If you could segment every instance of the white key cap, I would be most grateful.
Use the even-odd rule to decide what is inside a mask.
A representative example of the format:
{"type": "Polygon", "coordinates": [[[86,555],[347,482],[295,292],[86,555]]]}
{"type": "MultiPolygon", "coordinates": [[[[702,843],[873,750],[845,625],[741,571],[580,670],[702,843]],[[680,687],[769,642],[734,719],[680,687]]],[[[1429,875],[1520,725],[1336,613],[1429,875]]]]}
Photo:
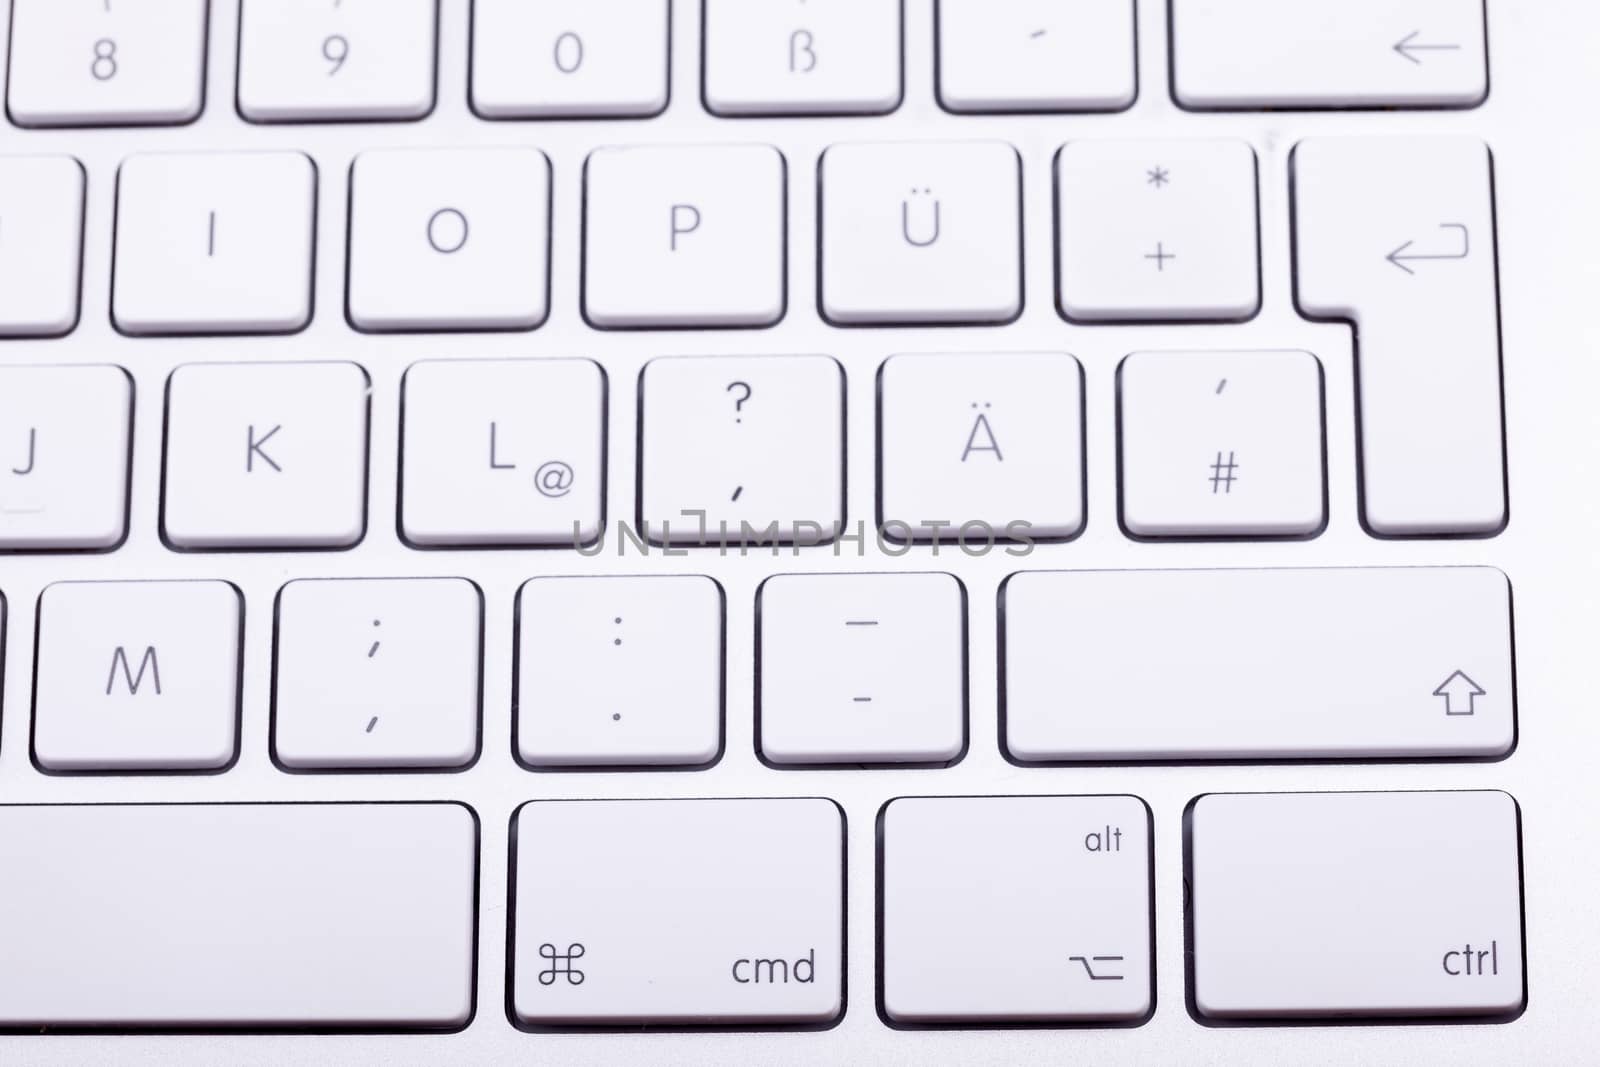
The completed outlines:
{"type": "Polygon", "coordinates": [[[1182,106],[1194,108],[1329,108],[1435,106],[1470,107],[1482,102],[1487,92],[1483,1],[1477,0],[1196,0],[1172,0],[1173,94],[1182,106]]]}
{"type": "Polygon", "coordinates": [[[8,857],[8,877],[0,881],[0,938],[8,948],[0,966],[0,1025],[38,1030],[48,1027],[105,1027],[114,1029],[461,1028],[472,1016],[478,827],[472,810],[460,804],[212,804],[7,806],[0,809],[0,851],[8,857]]]}
{"type": "Polygon", "coordinates": [[[361,330],[448,330],[531,329],[544,322],[548,308],[550,169],[544,153],[530,147],[451,150],[372,150],[358,156],[352,170],[349,297],[350,321],[361,330]]]}
{"type": "Polygon", "coordinates": [[[1138,352],[1124,359],[1118,373],[1121,520],[1127,532],[1138,537],[1315,536],[1325,524],[1324,451],[1321,366],[1310,352],[1138,352]]]}
{"type": "Polygon", "coordinates": [[[189,364],[175,370],[168,383],[163,528],[165,538],[178,548],[350,546],[361,540],[365,525],[366,448],[369,382],[363,369],[352,363],[283,363],[275,364],[189,364]]]}
{"type": "Polygon", "coordinates": [[[873,114],[893,111],[902,99],[901,40],[901,0],[804,0],[800,3],[751,3],[746,0],[706,0],[704,7],[704,92],[707,109],[719,115],[873,114]]]}
{"type": "Polygon", "coordinates": [[[785,161],[777,149],[761,145],[601,148],[590,155],[585,170],[584,315],[597,327],[766,326],[781,320],[786,306],[785,161]]]}
{"type": "Polygon", "coordinates": [[[126,533],[133,387],[126,371],[110,365],[82,366],[19,366],[0,369],[0,549],[110,549],[121,543],[126,533]]]}
{"type": "Polygon", "coordinates": [[[77,324],[79,313],[85,179],[82,165],[68,156],[0,156],[0,337],[58,336],[70,332],[77,324]]]}
{"type": "Polygon", "coordinates": [[[836,361],[826,356],[668,357],[650,361],[642,372],[641,527],[656,543],[722,544],[790,542],[815,545],[836,537],[844,521],[844,372],[836,361]]]}
{"type": "Polygon", "coordinates": [[[762,800],[534,801],[519,808],[514,823],[512,1013],[523,1025],[823,1024],[843,1012],[843,816],[829,799],[802,798],[762,800]],[[582,857],[582,863],[551,862],[551,858],[582,857]]]}
{"type": "Polygon", "coordinates": [[[949,574],[902,573],[898,574],[793,574],[771,577],[760,586],[757,604],[759,626],[757,739],[762,759],[775,764],[948,763],[960,758],[966,747],[965,592],[960,582],[949,574]]]}
{"type": "Polygon", "coordinates": [[[1147,1016],[1153,1007],[1153,974],[1149,809],[1132,796],[898,798],[885,805],[880,821],[882,1009],[895,1023],[980,1022],[1132,1022],[1147,1016]]]}
{"type": "Polygon", "coordinates": [[[301,330],[311,319],[316,171],[309,158],[297,152],[245,152],[226,154],[178,154],[136,155],[126,160],[119,170],[112,313],[117,328],[130,334],[279,333],[301,330]]]}
{"type": "Polygon", "coordinates": [[[33,749],[37,764],[48,771],[219,770],[231,765],[237,754],[243,604],[237,588],[222,581],[170,581],[162,582],[72,582],[51,584],[40,594],[33,749]]]}
{"type": "Polygon", "coordinates": [[[542,359],[538,360],[422,361],[409,367],[404,380],[401,517],[402,535],[418,545],[585,545],[599,538],[603,519],[607,379],[598,364],[582,359],[542,359]]]}
{"type": "Polygon", "coordinates": [[[23,126],[183,124],[198,117],[203,107],[206,60],[207,0],[143,0],[139,2],[72,0],[14,0],[12,11],[8,111],[13,122],[23,126]]]}
{"type": "Polygon", "coordinates": [[[828,319],[841,324],[1001,322],[1014,318],[1021,310],[1020,165],[1015,149],[997,142],[835,145],[824,152],[820,169],[822,186],[821,267],[822,310],[828,319]]]}
{"type": "Polygon", "coordinates": [[[1510,753],[1515,737],[1510,590],[1504,574],[1490,567],[1038,572],[1015,573],[1002,587],[1005,745],[1019,761],[1202,759],[1497,757],[1510,753]]]}
{"type": "Polygon", "coordinates": [[[1135,15],[1132,0],[1079,0],[1065,5],[1058,0],[938,0],[938,90],[940,103],[950,111],[965,113],[1079,111],[1116,111],[1130,106],[1136,98],[1135,15]]]}
{"type": "Polygon", "coordinates": [[[473,0],[472,19],[471,104],[483,118],[498,119],[551,117],[650,117],[665,109],[669,94],[669,0],[610,0],[600,5],[591,0],[542,0],[534,5],[522,0],[473,0]]]}
{"type": "Polygon", "coordinates": [[[273,717],[273,755],[282,766],[306,769],[404,767],[458,768],[470,764],[478,755],[483,601],[477,586],[462,578],[375,580],[303,580],[287,583],[277,598],[273,717]]]}
{"type": "Polygon", "coordinates": [[[1504,527],[1507,513],[1502,413],[1498,302],[1489,151],[1472,138],[1315,139],[1300,142],[1293,154],[1298,305],[1309,316],[1345,319],[1354,323],[1357,359],[1363,522],[1379,535],[1492,534],[1504,527]]]}
{"type": "Polygon", "coordinates": [[[1172,321],[1245,319],[1260,307],[1255,162],[1253,150],[1244,141],[1220,140],[1079,141],[1066,144],[1057,156],[1058,301],[1067,318],[1089,321],[1167,320],[1172,321]]]}
{"type": "Polygon", "coordinates": [[[1485,1015],[1508,1016],[1524,1004],[1519,816],[1516,801],[1501,791],[1442,791],[1402,793],[1215,794],[1199,797],[1192,806],[1187,827],[1194,1004],[1199,1014],[1216,1019],[1485,1015]]]}
{"type": "Polygon", "coordinates": [[[1084,524],[1084,483],[1082,370],[1075,358],[1064,353],[899,355],[886,360],[880,374],[881,528],[894,539],[940,540],[982,546],[998,540],[1072,537],[1084,524]]]}
{"type": "Polygon", "coordinates": [[[517,754],[528,766],[708,765],[717,759],[722,749],[723,596],[713,580],[697,576],[652,576],[648,577],[553,577],[532,579],[523,586],[518,597],[517,754]]]}
{"type": "Polygon", "coordinates": [[[429,114],[434,104],[437,7],[435,0],[240,0],[238,108],[250,121],[417,119],[429,114]]]}

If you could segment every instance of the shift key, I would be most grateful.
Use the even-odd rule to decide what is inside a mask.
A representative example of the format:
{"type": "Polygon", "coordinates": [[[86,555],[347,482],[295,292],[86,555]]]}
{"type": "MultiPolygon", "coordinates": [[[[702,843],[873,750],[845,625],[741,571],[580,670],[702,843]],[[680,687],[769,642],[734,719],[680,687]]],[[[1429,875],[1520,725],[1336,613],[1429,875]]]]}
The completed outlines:
{"type": "Polygon", "coordinates": [[[794,799],[532,801],[519,808],[513,825],[513,1013],[515,1022],[531,1028],[582,1026],[827,1025],[843,1011],[843,814],[831,800],[794,799]]]}

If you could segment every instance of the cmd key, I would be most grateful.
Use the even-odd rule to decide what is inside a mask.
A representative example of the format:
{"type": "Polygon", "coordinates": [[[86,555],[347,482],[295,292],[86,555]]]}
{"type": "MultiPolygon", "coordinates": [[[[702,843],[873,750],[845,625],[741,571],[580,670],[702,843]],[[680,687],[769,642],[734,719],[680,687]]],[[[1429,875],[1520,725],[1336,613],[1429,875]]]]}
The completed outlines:
{"type": "Polygon", "coordinates": [[[831,800],[799,799],[534,801],[520,807],[513,821],[512,893],[513,918],[509,1007],[514,1021],[524,1027],[755,1024],[819,1026],[836,1020],[844,1009],[843,812],[831,800]]]}

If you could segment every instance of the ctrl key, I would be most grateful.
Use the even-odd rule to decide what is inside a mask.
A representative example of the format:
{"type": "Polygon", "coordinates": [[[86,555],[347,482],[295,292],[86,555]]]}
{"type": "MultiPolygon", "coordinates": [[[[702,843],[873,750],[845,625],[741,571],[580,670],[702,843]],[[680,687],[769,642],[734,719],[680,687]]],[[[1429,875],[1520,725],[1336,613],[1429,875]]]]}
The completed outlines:
{"type": "Polygon", "coordinates": [[[763,1026],[826,1027],[843,1014],[843,903],[844,819],[840,808],[829,799],[791,799],[533,801],[523,805],[514,817],[511,896],[514,910],[511,1013],[515,1023],[526,1028],[618,1026],[763,1026]]]}
{"type": "Polygon", "coordinates": [[[1521,908],[1519,810],[1512,796],[1497,791],[1206,795],[1195,800],[1189,812],[1187,834],[1194,1009],[1199,1018],[1218,1021],[1279,1019],[1484,1017],[1506,1019],[1520,1012],[1525,999],[1521,908]]]}

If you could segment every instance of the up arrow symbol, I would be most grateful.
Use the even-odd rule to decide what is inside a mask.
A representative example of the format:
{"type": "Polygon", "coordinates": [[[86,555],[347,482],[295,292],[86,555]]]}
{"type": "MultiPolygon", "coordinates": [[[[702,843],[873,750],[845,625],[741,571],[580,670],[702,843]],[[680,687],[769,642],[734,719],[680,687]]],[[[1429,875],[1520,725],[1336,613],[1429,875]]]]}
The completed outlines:
{"type": "Polygon", "coordinates": [[[1446,714],[1452,716],[1466,716],[1475,714],[1475,701],[1477,697],[1486,695],[1486,691],[1460,670],[1456,670],[1433,691],[1433,696],[1444,698],[1446,714]]]}

